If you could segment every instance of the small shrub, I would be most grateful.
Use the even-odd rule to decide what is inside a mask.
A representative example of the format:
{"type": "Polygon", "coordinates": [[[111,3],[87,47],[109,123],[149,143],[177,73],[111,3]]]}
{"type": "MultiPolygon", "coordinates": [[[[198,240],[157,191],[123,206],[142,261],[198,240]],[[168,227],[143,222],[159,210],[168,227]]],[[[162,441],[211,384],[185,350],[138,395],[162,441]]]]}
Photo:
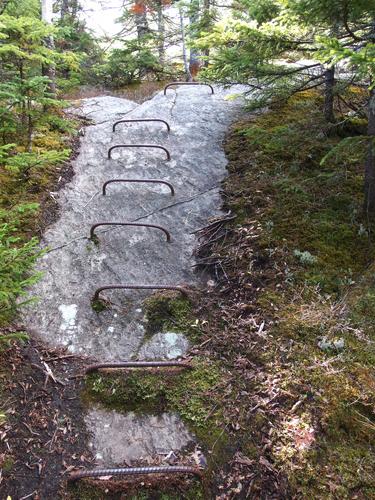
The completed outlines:
{"type": "Polygon", "coordinates": [[[37,259],[42,253],[38,246],[38,241],[35,237],[25,241],[17,234],[23,218],[36,210],[36,205],[30,204],[20,206],[10,212],[0,211],[0,280],[1,284],[0,291],[0,324],[10,320],[12,316],[19,307],[29,302],[28,300],[19,302],[18,297],[26,295],[27,288],[36,282],[40,275],[31,270],[37,259]]]}
{"type": "Polygon", "coordinates": [[[299,260],[301,264],[306,265],[313,265],[317,262],[317,258],[308,251],[301,251],[296,249],[293,253],[295,257],[299,260]]]}

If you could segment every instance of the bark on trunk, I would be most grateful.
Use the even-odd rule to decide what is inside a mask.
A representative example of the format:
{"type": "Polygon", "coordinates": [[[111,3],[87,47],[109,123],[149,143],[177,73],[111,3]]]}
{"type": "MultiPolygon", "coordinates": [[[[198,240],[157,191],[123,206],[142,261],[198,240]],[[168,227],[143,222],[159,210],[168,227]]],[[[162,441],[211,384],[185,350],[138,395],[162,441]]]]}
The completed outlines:
{"type": "MultiPolygon", "coordinates": [[[[56,95],[56,81],[55,68],[53,64],[43,65],[42,71],[43,75],[48,77],[49,81],[48,88],[49,86],[49,92],[54,98],[56,95]]],[[[53,6],[51,0],[42,0],[42,20],[48,24],[52,24],[53,12],[53,6]]],[[[48,36],[45,41],[46,47],[52,50],[54,49],[54,40],[52,36],[48,36]]]]}
{"type": "Polygon", "coordinates": [[[374,218],[375,216],[375,89],[371,89],[368,108],[368,129],[367,133],[370,138],[365,166],[365,183],[364,187],[365,197],[364,210],[369,217],[374,218]]]}
{"type": "Polygon", "coordinates": [[[72,10],[71,14],[73,19],[75,19],[77,16],[78,11],[79,7],[78,0],[73,0],[72,3],[72,10]]]}
{"type": "Polygon", "coordinates": [[[184,65],[187,81],[191,81],[192,80],[192,76],[190,73],[187,57],[186,44],[185,30],[183,14],[181,8],[179,9],[180,23],[181,32],[182,44],[182,52],[184,65]]]}
{"type": "MultiPolygon", "coordinates": [[[[204,29],[205,29],[209,30],[210,24],[210,0],[204,0],[203,3],[203,14],[205,22],[205,24],[204,29]]],[[[208,57],[209,59],[209,54],[210,52],[208,48],[203,50],[203,55],[205,56],[205,60],[203,62],[203,67],[207,67],[209,63],[208,57]]]]}
{"type": "Polygon", "coordinates": [[[326,70],[325,75],[325,80],[324,103],[324,115],[326,120],[331,123],[335,123],[334,108],[334,100],[335,78],[335,65],[326,70]]]}
{"type": "Polygon", "coordinates": [[[161,0],[159,0],[157,4],[157,13],[158,35],[158,50],[159,60],[160,64],[164,67],[165,61],[165,21],[163,11],[163,5],[161,0]]]}
{"type": "Polygon", "coordinates": [[[143,0],[135,0],[135,22],[137,31],[137,35],[138,41],[141,41],[144,36],[149,33],[149,29],[148,25],[146,7],[143,0]]]}
{"type": "Polygon", "coordinates": [[[60,15],[61,20],[64,20],[67,16],[69,12],[69,0],[62,0],[61,6],[60,15]]]}
{"type": "Polygon", "coordinates": [[[32,152],[33,140],[33,123],[31,113],[32,109],[31,100],[28,96],[27,101],[28,118],[27,137],[27,150],[30,154],[32,152]]]}
{"type": "MultiPolygon", "coordinates": [[[[198,74],[200,66],[200,60],[199,53],[194,48],[190,48],[189,67],[190,80],[194,80],[195,76],[198,74]]],[[[199,14],[199,9],[193,6],[190,9],[189,19],[191,28],[190,29],[190,37],[192,37],[194,30],[194,25],[198,22],[199,14]]]]}
{"type": "Polygon", "coordinates": [[[4,13],[6,8],[9,3],[9,0],[4,0],[0,1],[0,15],[2,15],[4,13]]]}
{"type": "MultiPolygon", "coordinates": [[[[137,38],[140,46],[143,42],[145,37],[149,32],[149,28],[148,24],[146,6],[143,0],[135,0],[135,8],[134,10],[135,14],[134,16],[137,33],[137,38]]],[[[144,68],[140,68],[139,75],[141,79],[145,77],[147,72],[144,68]]]]}

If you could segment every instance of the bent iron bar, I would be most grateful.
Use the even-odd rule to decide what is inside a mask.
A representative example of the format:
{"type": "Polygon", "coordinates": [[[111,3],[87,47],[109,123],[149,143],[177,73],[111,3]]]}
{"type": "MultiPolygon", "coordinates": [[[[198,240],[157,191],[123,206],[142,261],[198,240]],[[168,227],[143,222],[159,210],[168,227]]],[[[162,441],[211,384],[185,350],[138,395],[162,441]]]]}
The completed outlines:
{"type": "Polygon", "coordinates": [[[169,367],[192,368],[191,364],[185,361],[131,361],[127,362],[101,363],[89,365],[85,370],[86,374],[102,369],[116,369],[139,368],[158,368],[169,367]]]}
{"type": "Polygon", "coordinates": [[[95,233],[95,229],[100,226],[126,226],[145,227],[158,229],[164,232],[166,236],[167,242],[171,242],[171,237],[169,231],[162,227],[162,226],[151,224],[140,223],[106,222],[100,222],[91,226],[90,233],[90,239],[94,239],[95,233]]]}
{"type": "Polygon", "coordinates": [[[197,86],[204,85],[210,87],[212,95],[214,94],[214,90],[212,86],[210,84],[198,82],[174,82],[165,86],[164,91],[164,95],[166,95],[166,92],[169,87],[173,86],[186,85],[197,86]]]}
{"type": "Polygon", "coordinates": [[[173,185],[168,182],[162,180],[152,179],[111,179],[113,180],[106,181],[103,185],[103,194],[105,197],[106,193],[106,188],[109,183],[124,182],[145,183],[158,183],[167,185],[170,189],[173,197],[175,195],[175,191],[173,185]]]}
{"type": "Polygon", "coordinates": [[[115,468],[86,470],[71,472],[68,477],[68,481],[74,481],[82,478],[89,477],[117,476],[124,475],[156,474],[171,474],[169,473],[177,474],[179,473],[195,475],[202,478],[202,470],[197,467],[185,466],[156,466],[154,467],[135,467],[115,468]]]}
{"type": "Polygon", "coordinates": [[[157,145],[141,144],[142,145],[128,144],[122,144],[120,145],[116,145],[111,147],[108,151],[108,159],[112,158],[111,154],[114,149],[121,148],[140,148],[138,147],[147,148],[154,148],[161,149],[166,152],[168,162],[171,158],[171,156],[169,152],[165,147],[157,145]]]}
{"type": "Polygon", "coordinates": [[[168,132],[170,132],[170,126],[165,120],[159,119],[123,119],[125,120],[120,120],[114,123],[112,129],[114,133],[117,125],[123,123],[143,122],[160,122],[165,124],[167,128],[168,132]]]}
{"type": "Polygon", "coordinates": [[[179,291],[183,295],[187,297],[188,296],[187,292],[183,288],[178,286],[160,285],[119,285],[113,284],[115,285],[108,285],[98,288],[95,292],[93,298],[94,302],[99,300],[100,293],[105,290],[114,289],[129,289],[133,290],[138,289],[143,289],[154,290],[152,289],[161,290],[170,290],[179,291]]]}

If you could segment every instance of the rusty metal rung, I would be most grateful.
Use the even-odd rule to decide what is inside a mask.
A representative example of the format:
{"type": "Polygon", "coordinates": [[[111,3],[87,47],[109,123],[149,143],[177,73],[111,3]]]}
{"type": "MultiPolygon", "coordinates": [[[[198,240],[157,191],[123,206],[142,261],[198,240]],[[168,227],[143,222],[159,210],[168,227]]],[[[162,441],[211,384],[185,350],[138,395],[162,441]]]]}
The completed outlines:
{"type": "Polygon", "coordinates": [[[122,119],[124,120],[120,120],[114,123],[112,129],[114,133],[117,125],[123,123],[143,122],[160,122],[165,124],[167,128],[168,132],[170,132],[170,126],[165,120],[159,119],[122,119]]]}
{"type": "Polygon", "coordinates": [[[118,285],[114,284],[110,285],[103,286],[97,289],[94,294],[93,299],[94,302],[99,300],[100,293],[105,290],[116,289],[128,289],[132,290],[141,289],[154,290],[152,289],[159,290],[172,290],[180,292],[183,295],[187,297],[188,295],[186,290],[181,287],[177,286],[163,285],[142,285],[144,284],[136,285],[132,285],[122,284],[118,285]]]}
{"type": "Polygon", "coordinates": [[[163,227],[158,225],[142,223],[135,223],[115,222],[100,222],[91,226],[90,233],[90,239],[94,239],[95,234],[95,230],[97,227],[104,226],[128,226],[143,227],[159,229],[159,230],[163,231],[166,236],[167,242],[171,242],[171,236],[168,230],[167,230],[163,227]]]}
{"type": "Polygon", "coordinates": [[[140,183],[159,183],[168,186],[171,191],[172,196],[176,195],[175,194],[175,191],[173,186],[169,182],[161,180],[155,179],[113,179],[105,182],[102,189],[103,195],[106,195],[106,188],[108,184],[113,183],[119,182],[140,183]]]}
{"type": "Polygon", "coordinates": [[[122,144],[120,145],[116,145],[109,148],[108,153],[108,159],[112,158],[111,154],[114,149],[121,148],[150,148],[155,148],[160,149],[166,152],[168,162],[171,158],[171,156],[169,151],[164,147],[159,145],[141,144],[122,144]]]}
{"type": "Polygon", "coordinates": [[[166,92],[169,87],[174,86],[181,85],[200,86],[202,85],[210,87],[212,95],[214,94],[214,90],[212,86],[212,85],[206,83],[198,82],[173,82],[171,83],[166,85],[164,89],[164,95],[166,95],[166,92]]]}
{"type": "Polygon", "coordinates": [[[171,474],[169,473],[177,474],[179,473],[195,475],[202,478],[202,471],[199,467],[185,466],[155,466],[153,467],[131,467],[117,468],[95,469],[89,470],[87,469],[70,473],[68,477],[68,481],[74,481],[82,478],[91,477],[115,476],[128,475],[153,474],[171,474]]]}
{"type": "Polygon", "coordinates": [[[102,369],[117,369],[140,368],[153,368],[176,367],[191,369],[192,365],[186,361],[129,361],[127,362],[100,363],[89,365],[85,370],[86,374],[102,369]]]}

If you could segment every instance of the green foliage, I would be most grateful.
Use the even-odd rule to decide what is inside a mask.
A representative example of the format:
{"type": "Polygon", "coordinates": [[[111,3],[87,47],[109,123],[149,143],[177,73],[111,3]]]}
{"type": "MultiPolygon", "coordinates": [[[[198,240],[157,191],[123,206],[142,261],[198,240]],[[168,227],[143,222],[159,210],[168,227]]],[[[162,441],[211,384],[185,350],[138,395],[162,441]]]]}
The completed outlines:
{"type": "Polygon", "coordinates": [[[58,68],[58,85],[62,93],[66,93],[83,84],[98,84],[97,78],[92,68],[103,63],[104,54],[96,38],[86,29],[85,25],[77,16],[77,14],[63,16],[58,23],[59,28],[55,36],[55,42],[56,50],[60,53],[65,55],[68,50],[70,54],[74,53],[76,60],[74,65],[70,64],[60,65],[58,68]]]}
{"type": "Polygon", "coordinates": [[[29,339],[28,335],[24,332],[18,332],[14,333],[4,334],[0,335],[0,351],[2,347],[9,347],[10,343],[14,341],[25,341],[29,339]]]}
{"type": "Polygon", "coordinates": [[[128,84],[134,82],[140,81],[145,73],[150,74],[158,75],[162,73],[163,69],[159,63],[157,58],[153,53],[152,49],[149,43],[145,40],[141,43],[133,40],[125,43],[123,49],[113,49],[110,54],[106,63],[95,67],[94,70],[98,78],[107,85],[117,88],[128,84]]]}
{"type": "Polygon", "coordinates": [[[22,144],[30,153],[32,149],[34,133],[40,123],[53,116],[57,109],[65,104],[57,99],[50,92],[50,81],[48,77],[42,75],[43,67],[52,66],[77,68],[77,59],[74,54],[67,51],[62,54],[46,46],[45,40],[56,33],[55,28],[44,23],[37,18],[22,16],[16,17],[4,13],[0,18],[0,37],[3,41],[0,47],[0,68],[2,72],[2,81],[0,85],[0,133],[4,142],[16,142],[12,140],[17,135],[17,143],[22,144]]]}
{"type": "Polygon", "coordinates": [[[238,16],[241,17],[241,11],[245,11],[249,19],[255,20],[259,24],[270,22],[278,16],[281,10],[281,6],[280,2],[273,0],[240,0],[237,5],[241,7],[238,16]]]}
{"type": "Polygon", "coordinates": [[[15,312],[21,305],[25,305],[29,301],[25,300],[22,302],[18,301],[18,297],[25,296],[27,287],[35,283],[39,275],[30,270],[42,252],[38,247],[38,242],[36,238],[32,238],[27,241],[23,240],[19,233],[23,219],[36,211],[37,205],[21,205],[9,211],[0,211],[0,279],[1,283],[0,296],[0,324],[3,324],[11,319],[15,312]]]}
{"type": "Polygon", "coordinates": [[[28,178],[31,170],[36,168],[41,169],[61,163],[69,157],[70,150],[56,151],[43,152],[45,153],[19,153],[13,156],[8,157],[5,162],[5,168],[14,174],[21,177],[28,178]]]}
{"type": "Polygon", "coordinates": [[[372,20],[375,14],[375,1],[315,0],[257,0],[253,1],[241,0],[235,7],[233,15],[213,28],[210,33],[203,33],[195,45],[202,50],[210,50],[211,64],[202,74],[203,78],[228,84],[235,82],[256,86],[254,91],[248,93],[251,108],[262,107],[272,102],[275,98],[279,100],[285,99],[298,92],[325,85],[326,94],[327,114],[333,115],[331,98],[338,99],[343,90],[348,87],[348,82],[336,86],[334,81],[331,88],[324,78],[326,68],[331,67],[341,61],[345,61],[348,71],[352,70],[353,82],[374,81],[375,57],[372,20]],[[294,60],[298,63],[293,66],[289,65],[290,60],[294,60]],[[318,58],[325,66],[316,64],[318,58]]]}

